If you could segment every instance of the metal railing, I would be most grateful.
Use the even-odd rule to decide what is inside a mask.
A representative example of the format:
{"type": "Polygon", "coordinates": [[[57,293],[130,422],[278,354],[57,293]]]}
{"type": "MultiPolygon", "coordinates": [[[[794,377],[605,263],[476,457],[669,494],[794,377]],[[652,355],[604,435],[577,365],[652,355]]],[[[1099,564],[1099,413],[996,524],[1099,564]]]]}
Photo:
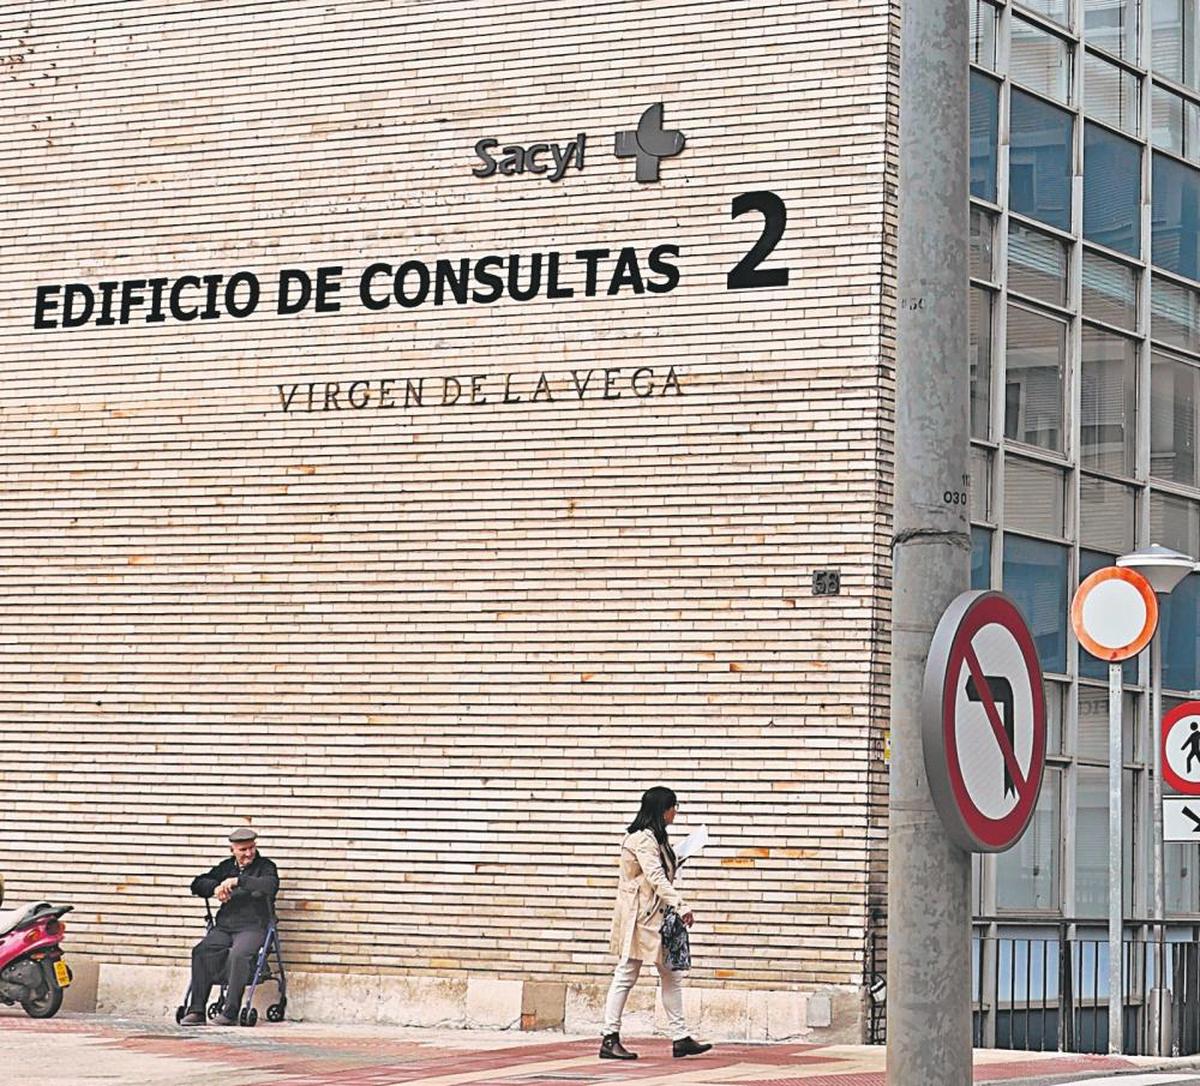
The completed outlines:
{"type": "MultiPolygon", "coordinates": [[[[1026,932],[1010,921],[976,921],[972,935],[973,1044],[982,1047],[1099,1053],[1108,1051],[1109,1010],[1107,933],[1094,921],[1029,924],[1026,932]]],[[[1149,923],[1126,924],[1122,956],[1122,1050],[1128,1054],[1192,1055],[1200,1051],[1200,925],[1166,924],[1161,941],[1154,940],[1149,923]],[[1153,1013],[1157,988],[1161,989],[1162,1016],[1153,1013]],[[1155,979],[1155,962],[1163,961],[1161,985],[1155,979]]]]}

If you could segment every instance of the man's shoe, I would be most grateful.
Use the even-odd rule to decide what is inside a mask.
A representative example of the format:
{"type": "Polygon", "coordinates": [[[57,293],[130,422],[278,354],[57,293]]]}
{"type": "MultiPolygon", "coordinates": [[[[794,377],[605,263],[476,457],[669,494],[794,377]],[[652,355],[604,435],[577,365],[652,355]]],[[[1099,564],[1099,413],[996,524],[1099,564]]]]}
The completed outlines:
{"type": "Polygon", "coordinates": [[[604,1036],[600,1047],[599,1058],[604,1059],[631,1060],[638,1059],[637,1054],[631,1052],[624,1048],[619,1039],[619,1034],[613,1033],[604,1036]]]}
{"type": "Polygon", "coordinates": [[[214,1025],[221,1026],[232,1026],[236,1024],[236,1019],[228,1017],[223,1012],[216,1014],[212,1020],[214,1025]]]}
{"type": "Polygon", "coordinates": [[[689,1036],[673,1042],[673,1057],[678,1058],[705,1053],[714,1047],[710,1044],[702,1044],[695,1041],[692,1037],[689,1036]]]}
{"type": "Polygon", "coordinates": [[[179,1025],[186,1027],[202,1026],[207,1025],[207,1020],[203,1012],[191,1011],[184,1015],[179,1021],[179,1025]]]}

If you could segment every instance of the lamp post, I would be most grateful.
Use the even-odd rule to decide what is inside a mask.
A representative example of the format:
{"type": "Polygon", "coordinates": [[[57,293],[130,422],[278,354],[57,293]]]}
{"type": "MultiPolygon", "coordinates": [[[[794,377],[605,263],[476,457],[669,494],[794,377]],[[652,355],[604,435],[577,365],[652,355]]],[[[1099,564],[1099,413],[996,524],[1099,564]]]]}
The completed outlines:
{"type": "MultiPolygon", "coordinates": [[[[1150,1024],[1153,1031],[1154,1054],[1163,1056],[1166,1047],[1164,1005],[1166,992],[1164,985],[1164,919],[1165,907],[1161,745],[1158,734],[1162,717],[1162,644],[1160,632],[1156,631],[1150,645],[1151,663],[1151,689],[1150,730],[1152,757],[1152,919],[1154,923],[1154,988],[1150,993],[1150,1024]]],[[[1162,602],[1186,576],[1198,567],[1194,558],[1157,544],[1151,544],[1148,548],[1118,557],[1117,566],[1130,568],[1144,576],[1162,602]]],[[[1110,840],[1110,848],[1117,849],[1118,843],[1110,840]]]]}

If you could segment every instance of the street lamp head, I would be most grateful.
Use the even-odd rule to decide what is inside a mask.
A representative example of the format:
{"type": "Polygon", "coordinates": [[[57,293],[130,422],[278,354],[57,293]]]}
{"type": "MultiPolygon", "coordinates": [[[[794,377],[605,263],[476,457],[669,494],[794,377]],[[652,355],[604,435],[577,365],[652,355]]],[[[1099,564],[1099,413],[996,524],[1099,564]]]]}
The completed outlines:
{"type": "Polygon", "coordinates": [[[1116,559],[1116,566],[1132,569],[1144,576],[1157,594],[1167,595],[1189,574],[1198,569],[1198,564],[1194,558],[1158,544],[1152,544],[1145,549],[1124,555],[1116,559]]]}

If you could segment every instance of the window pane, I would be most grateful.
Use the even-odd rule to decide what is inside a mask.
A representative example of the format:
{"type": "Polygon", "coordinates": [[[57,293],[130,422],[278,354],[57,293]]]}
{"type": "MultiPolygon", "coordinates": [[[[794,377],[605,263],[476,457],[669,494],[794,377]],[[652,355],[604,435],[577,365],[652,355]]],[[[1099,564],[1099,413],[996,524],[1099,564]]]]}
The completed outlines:
{"type": "Polygon", "coordinates": [[[993,240],[995,215],[981,208],[973,207],[970,210],[970,275],[975,278],[990,281],[994,280],[993,259],[993,240]]]}
{"type": "Polygon", "coordinates": [[[972,196],[995,203],[997,198],[997,160],[999,83],[973,70],[970,75],[970,191],[972,196]]]}
{"type": "Polygon", "coordinates": [[[1195,0],[1151,0],[1152,41],[1152,66],[1154,71],[1178,82],[1194,86],[1195,68],[1195,0]]]}
{"type": "Polygon", "coordinates": [[[1200,408],[1200,368],[1156,352],[1152,357],[1151,374],[1151,416],[1150,420],[1151,474],[1159,478],[1187,485],[1197,485],[1197,412],[1200,408]]]}
{"type": "Polygon", "coordinates": [[[1037,804],[1026,831],[1012,848],[996,856],[996,898],[998,907],[1008,909],[1055,909],[1059,908],[1060,820],[1061,771],[1047,767],[1037,804]]]}
{"type": "Polygon", "coordinates": [[[1063,388],[1066,345],[1066,323],[1017,306],[1010,305],[1008,310],[1005,391],[1005,437],[1059,452],[1063,451],[1063,388]]]}
{"type": "Polygon", "coordinates": [[[1068,24],[1068,7],[1067,0],[1030,0],[1025,6],[1040,13],[1065,26],[1068,24]]]}
{"type": "Polygon", "coordinates": [[[1136,502],[1133,488],[1082,473],[1080,477],[1080,544],[1119,555],[1134,550],[1135,518],[1136,502]]]}
{"type": "Polygon", "coordinates": [[[1012,79],[1034,90],[1065,103],[1069,100],[1070,77],[1070,51],[1067,42],[1014,15],[1011,30],[1009,72],[1012,79]]]}
{"type": "Polygon", "coordinates": [[[1160,278],[1152,278],[1151,289],[1151,332],[1153,338],[1195,352],[1200,352],[1200,293],[1160,278]]]}
{"type": "Polygon", "coordinates": [[[1105,60],[1089,51],[1085,56],[1085,111],[1090,116],[1135,135],[1140,132],[1139,81],[1137,76],[1105,60]]]}
{"type": "Polygon", "coordinates": [[[1098,917],[1106,915],[1108,904],[1108,872],[1109,850],[1108,815],[1108,770],[1104,767],[1079,766],[1076,779],[1075,846],[1075,878],[1076,914],[1081,917],[1098,917]]]}
{"type": "Polygon", "coordinates": [[[1153,85],[1151,89],[1151,141],[1155,146],[1182,156],[1184,152],[1185,139],[1184,134],[1184,100],[1161,86],[1153,85]]]}
{"type": "Polygon", "coordinates": [[[1010,207],[1015,211],[1065,231],[1071,230],[1071,194],[1073,119],[1071,114],[1013,88],[1011,96],[1010,145],[1010,207]]]}
{"type": "Polygon", "coordinates": [[[971,531],[972,550],[971,561],[970,588],[974,590],[979,589],[987,590],[990,586],[990,572],[992,532],[987,529],[972,526],[971,531]]]}
{"type": "Polygon", "coordinates": [[[1156,152],[1152,157],[1152,260],[1154,264],[1191,279],[1200,278],[1200,174],[1195,169],[1156,152]]]}
{"type": "Polygon", "coordinates": [[[1200,107],[1165,88],[1155,85],[1152,89],[1152,140],[1155,145],[1195,161],[1200,158],[1200,107]]]}
{"type": "Polygon", "coordinates": [[[1059,306],[1066,305],[1067,268],[1068,258],[1066,244],[1051,236],[1032,229],[1012,220],[1009,228],[1008,251],[1010,289],[1059,306]]]}
{"type": "Polygon", "coordinates": [[[1125,265],[1096,253],[1085,250],[1083,255],[1082,274],[1082,306],[1084,315],[1133,331],[1136,330],[1136,272],[1125,265]]]}
{"type": "MultiPolygon", "coordinates": [[[[1079,583],[1098,570],[1115,565],[1117,555],[1131,550],[1132,546],[1113,546],[1106,552],[1084,549],[1080,549],[1078,579],[1079,583]]],[[[1093,656],[1084,649],[1078,648],[1078,666],[1080,676],[1104,681],[1108,679],[1108,663],[1093,656]]],[[[1137,682],[1137,661],[1136,657],[1125,662],[1123,666],[1123,680],[1127,685],[1137,682]]],[[[1106,688],[1103,697],[1108,697],[1106,688]]]]}
{"type": "Polygon", "coordinates": [[[1005,523],[1009,528],[1059,537],[1064,535],[1064,509],[1065,474],[1061,469],[1010,455],[1005,459],[1004,484],[1005,505],[1004,510],[1005,523]]]}
{"type": "Polygon", "coordinates": [[[1084,213],[1084,235],[1088,239],[1134,256],[1140,253],[1141,153],[1139,145],[1093,124],[1085,124],[1084,213]]]}
{"type": "Polygon", "coordinates": [[[1063,720],[1065,716],[1066,692],[1070,690],[1069,684],[1048,678],[1044,683],[1046,704],[1047,724],[1047,753],[1052,755],[1062,753],[1063,720]]]}
{"type": "Polygon", "coordinates": [[[971,417],[971,434],[976,437],[987,439],[990,435],[991,338],[993,295],[988,291],[973,286],[969,292],[970,407],[971,417]]]}
{"type": "MultiPolygon", "coordinates": [[[[1160,597],[1160,631],[1163,641],[1163,687],[1188,693],[1200,686],[1200,631],[1197,620],[1200,610],[1200,575],[1191,574],[1165,598],[1160,597]]],[[[1196,550],[1187,551],[1195,557],[1196,550]]]]}
{"type": "Polygon", "coordinates": [[[971,445],[969,456],[971,515],[972,520],[992,521],[991,487],[991,470],[992,454],[990,450],[971,445]]]}
{"type": "Polygon", "coordinates": [[[1014,601],[1030,626],[1044,672],[1063,674],[1066,668],[1067,576],[1067,547],[1060,545],[1010,534],[1005,537],[1002,573],[1004,590],[1014,601]]]}
{"type": "Polygon", "coordinates": [[[1137,350],[1133,340],[1084,325],[1082,332],[1080,430],[1080,455],[1083,466],[1118,475],[1134,477],[1136,461],[1136,433],[1135,422],[1137,350]]]}
{"type": "Polygon", "coordinates": [[[1165,906],[1168,915],[1184,913],[1194,913],[1200,910],[1200,854],[1194,846],[1189,843],[1166,842],[1164,849],[1165,906]]]}
{"type": "Polygon", "coordinates": [[[1150,543],[1157,543],[1193,557],[1200,555],[1200,505],[1188,499],[1152,491],[1150,497],[1150,543]]]}
{"type": "Polygon", "coordinates": [[[996,41],[998,17],[997,9],[985,0],[972,0],[970,7],[970,26],[971,48],[970,58],[972,62],[994,70],[996,66],[996,41]]]}
{"type": "MultiPolygon", "coordinates": [[[[1138,16],[1139,0],[1084,0],[1084,34],[1088,43],[1102,48],[1126,60],[1137,63],[1138,16]]],[[[1088,96],[1092,93],[1089,87],[1088,96]]]]}
{"type": "MultiPolygon", "coordinates": [[[[1078,758],[1108,763],[1109,734],[1109,700],[1107,687],[1094,687],[1080,684],[1078,698],[1079,709],[1078,758]]],[[[1136,695],[1126,691],[1122,698],[1121,722],[1122,730],[1122,758],[1126,763],[1133,760],[1136,723],[1136,695]]],[[[1106,679],[1108,664],[1091,658],[1100,665],[1106,679]]]]}

